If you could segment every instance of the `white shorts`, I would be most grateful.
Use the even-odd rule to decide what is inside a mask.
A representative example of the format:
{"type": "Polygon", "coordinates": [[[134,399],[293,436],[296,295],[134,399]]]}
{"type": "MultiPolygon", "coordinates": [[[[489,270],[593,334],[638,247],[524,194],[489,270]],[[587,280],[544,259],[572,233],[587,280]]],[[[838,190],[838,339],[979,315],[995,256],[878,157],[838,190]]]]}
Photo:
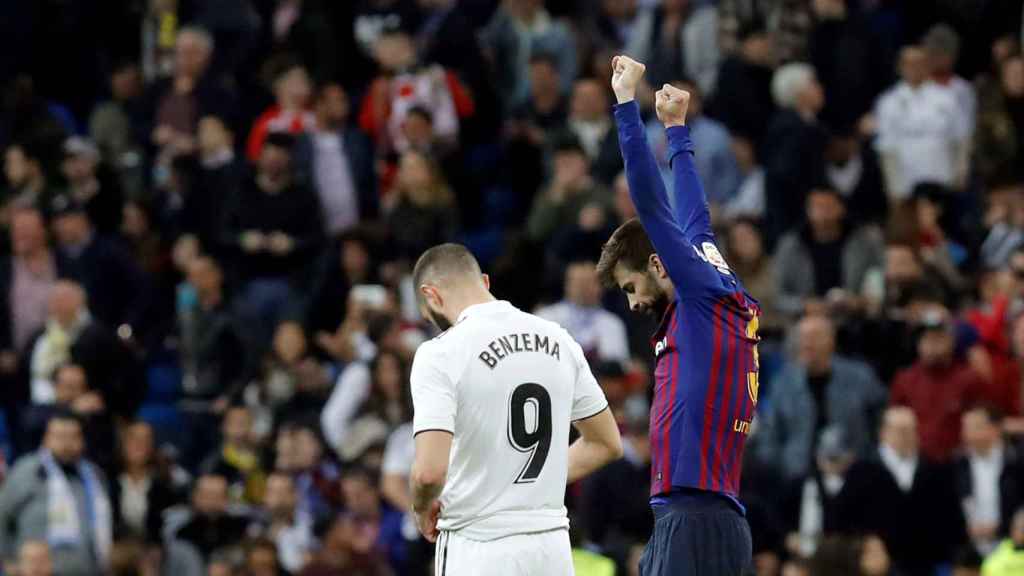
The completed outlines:
{"type": "Polygon", "coordinates": [[[484,542],[467,539],[454,532],[441,532],[436,543],[435,576],[570,576],[574,575],[570,541],[567,528],[538,533],[515,535],[484,542]]]}

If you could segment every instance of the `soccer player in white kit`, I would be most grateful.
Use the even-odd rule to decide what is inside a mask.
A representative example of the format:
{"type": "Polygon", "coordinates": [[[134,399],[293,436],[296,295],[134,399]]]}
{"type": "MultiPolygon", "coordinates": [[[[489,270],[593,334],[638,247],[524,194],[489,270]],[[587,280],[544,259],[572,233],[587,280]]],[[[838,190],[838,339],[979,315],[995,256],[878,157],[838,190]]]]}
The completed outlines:
{"type": "Polygon", "coordinates": [[[459,244],[442,244],[423,253],[412,272],[422,313],[444,332],[418,348],[410,375],[414,408],[415,458],[411,475],[414,511],[422,534],[436,545],[436,576],[559,576],[573,574],[565,501],[565,486],[622,456],[619,432],[604,395],[589,368],[580,346],[558,325],[521,311],[489,294],[489,281],[470,252],[459,244]],[[580,438],[569,446],[570,425],[580,431],[580,438]]]}

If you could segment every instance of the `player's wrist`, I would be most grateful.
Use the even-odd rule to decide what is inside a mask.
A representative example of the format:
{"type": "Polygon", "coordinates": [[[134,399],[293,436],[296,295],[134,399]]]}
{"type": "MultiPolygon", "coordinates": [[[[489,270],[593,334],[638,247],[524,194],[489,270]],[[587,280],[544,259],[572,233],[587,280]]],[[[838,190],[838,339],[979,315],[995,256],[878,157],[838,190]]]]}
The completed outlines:
{"type": "Polygon", "coordinates": [[[663,122],[666,129],[676,127],[681,127],[686,126],[685,119],[680,119],[678,120],[671,120],[663,122]]]}
{"type": "Polygon", "coordinates": [[[621,105],[635,100],[635,96],[636,90],[627,90],[616,90],[615,95],[617,103],[621,105]]]}

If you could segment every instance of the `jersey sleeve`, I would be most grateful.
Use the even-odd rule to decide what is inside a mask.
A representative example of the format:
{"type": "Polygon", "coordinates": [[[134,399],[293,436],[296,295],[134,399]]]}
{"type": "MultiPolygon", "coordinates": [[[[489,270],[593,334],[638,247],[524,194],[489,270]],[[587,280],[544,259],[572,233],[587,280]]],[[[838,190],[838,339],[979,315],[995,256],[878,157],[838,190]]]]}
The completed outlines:
{"type": "Polygon", "coordinates": [[[641,222],[675,286],[677,293],[682,297],[691,297],[724,291],[717,269],[705,261],[703,256],[687,238],[669,204],[666,190],[655,159],[646,138],[637,103],[632,101],[615,107],[615,115],[619,133],[619,140],[630,194],[641,222]]]}
{"type": "Polygon", "coordinates": [[[593,416],[601,412],[608,407],[608,402],[604,394],[592,372],[580,345],[569,337],[570,345],[574,362],[577,364],[577,376],[574,387],[571,414],[571,421],[582,420],[593,416]]]}
{"type": "Polygon", "coordinates": [[[682,229],[685,238],[693,245],[700,246],[704,242],[714,242],[709,209],[705,192],[693,161],[694,149],[688,126],[673,126],[666,130],[668,145],[668,157],[673,176],[675,201],[676,221],[682,229]]]}
{"type": "Polygon", "coordinates": [[[410,381],[414,412],[414,435],[427,430],[440,430],[454,433],[454,427],[457,405],[455,384],[443,369],[443,359],[436,348],[429,343],[421,345],[415,356],[410,377],[410,381]]]}

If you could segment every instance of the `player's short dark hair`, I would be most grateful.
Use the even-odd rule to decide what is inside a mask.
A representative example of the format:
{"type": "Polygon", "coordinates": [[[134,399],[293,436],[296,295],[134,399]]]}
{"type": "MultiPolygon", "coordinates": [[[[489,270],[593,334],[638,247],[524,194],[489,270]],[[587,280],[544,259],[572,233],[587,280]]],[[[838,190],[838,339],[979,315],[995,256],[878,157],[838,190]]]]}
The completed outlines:
{"type": "Polygon", "coordinates": [[[479,264],[473,254],[464,245],[453,243],[445,243],[426,250],[418,259],[413,269],[413,284],[419,294],[419,288],[427,281],[436,281],[436,277],[454,275],[473,275],[478,276],[482,273],[479,264]]]}
{"type": "Polygon", "coordinates": [[[64,407],[56,407],[47,419],[47,429],[50,424],[58,421],[74,423],[78,425],[80,429],[84,431],[84,421],[82,417],[68,408],[64,407]]]}
{"type": "Polygon", "coordinates": [[[271,133],[266,138],[264,142],[264,148],[270,147],[274,147],[282,149],[290,153],[295,143],[295,138],[291,135],[287,133],[271,133]]]}
{"type": "Polygon", "coordinates": [[[608,287],[615,287],[614,270],[620,262],[630,270],[639,271],[644,270],[651,255],[655,253],[653,245],[638,218],[633,218],[622,224],[612,235],[602,248],[601,256],[597,265],[597,273],[602,284],[608,287]]]}

